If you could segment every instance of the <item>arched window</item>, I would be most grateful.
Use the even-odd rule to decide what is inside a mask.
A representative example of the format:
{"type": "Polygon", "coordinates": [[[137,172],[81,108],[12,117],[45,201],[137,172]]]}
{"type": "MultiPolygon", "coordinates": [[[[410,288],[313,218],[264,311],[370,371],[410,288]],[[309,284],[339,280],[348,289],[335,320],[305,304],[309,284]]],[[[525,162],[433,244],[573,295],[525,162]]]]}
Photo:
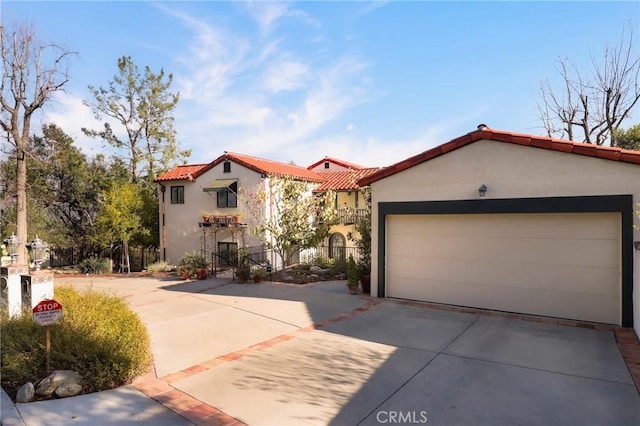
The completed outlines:
{"type": "Polygon", "coordinates": [[[338,233],[334,233],[329,239],[329,258],[336,259],[345,259],[345,255],[346,239],[342,234],[338,233]]]}

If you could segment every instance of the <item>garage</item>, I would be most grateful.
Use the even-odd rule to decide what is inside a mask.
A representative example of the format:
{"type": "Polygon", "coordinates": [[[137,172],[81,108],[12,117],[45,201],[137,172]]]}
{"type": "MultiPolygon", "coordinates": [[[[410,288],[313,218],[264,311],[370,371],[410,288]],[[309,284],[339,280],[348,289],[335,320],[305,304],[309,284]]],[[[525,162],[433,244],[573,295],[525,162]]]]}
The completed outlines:
{"type": "Polygon", "coordinates": [[[372,294],[378,296],[565,319],[620,325],[640,329],[640,321],[634,321],[634,311],[640,310],[640,294],[633,286],[640,286],[640,217],[634,211],[640,210],[640,152],[497,130],[482,126],[477,130],[392,165],[360,180],[359,186],[370,185],[372,216],[372,294]]]}
{"type": "Polygon", "coordinates": [[[488,309],[617,324],[621,323],[621,288],[620,213],[511,214],[494,214],[440,215],[387,215],[387,297],[401,298],[484,308],[488,309]]]}

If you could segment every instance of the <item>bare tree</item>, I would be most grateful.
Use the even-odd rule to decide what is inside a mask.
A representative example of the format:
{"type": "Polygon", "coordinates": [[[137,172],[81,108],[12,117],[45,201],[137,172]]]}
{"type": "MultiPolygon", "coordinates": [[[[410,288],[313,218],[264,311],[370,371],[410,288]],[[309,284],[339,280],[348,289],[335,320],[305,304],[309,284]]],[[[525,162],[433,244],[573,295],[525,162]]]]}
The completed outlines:
{"type": "MultiPolygon", "coordinates": [[[[24,26],[17,26],[12,30],[7,29],[3,23],[0,27],[0,52],[3,74],[0,83],[0,126],[6,134],[7,141],[15,151],[17,161],[16,186],[16,235],[24,244],[27,239],[27,212],[26,193],[27,165],[26,160],[31,121],[35,113],[45,105],[54,92],[63,90],[63,86],[68,82],[67,58],[74,53],[56,44],[38,44],[34,29],[24,26]]],[[[26,263],[26,252],[22,249],[18,256],[19,263],[26,263]]]]}
{"type": "Polygon", "coordinates": [[[601,59],[591,57],[592,73],[587,79],[567,58],[559,59],[559,74],[563,81],[563,88],[556,92],[547,78],[540,83],[540,100],[538,104],[539,117],[549,136],[557,136],[573,140],[581,138],[583,142],[601,145],[608,142],[615,146],[615,134],[640,100],[640,57],[634,45],[633,31],[627,32],[623,30],[620,42],[617,46],[605,45],[601,59]]]}

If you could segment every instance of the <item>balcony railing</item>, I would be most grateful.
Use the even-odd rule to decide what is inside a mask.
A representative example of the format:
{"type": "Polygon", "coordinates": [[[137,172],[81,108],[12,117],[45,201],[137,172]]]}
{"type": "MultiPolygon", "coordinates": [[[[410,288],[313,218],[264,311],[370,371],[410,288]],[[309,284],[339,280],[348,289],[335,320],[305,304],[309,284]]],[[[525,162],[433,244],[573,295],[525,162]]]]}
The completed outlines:
{"type": "Polygon", "coordinates": [[[337,217],[339,223],[348,224],[357,224],[366,217],[368,213],[367,209],[345,208],[341,208],[337,210],[337,217]]]}

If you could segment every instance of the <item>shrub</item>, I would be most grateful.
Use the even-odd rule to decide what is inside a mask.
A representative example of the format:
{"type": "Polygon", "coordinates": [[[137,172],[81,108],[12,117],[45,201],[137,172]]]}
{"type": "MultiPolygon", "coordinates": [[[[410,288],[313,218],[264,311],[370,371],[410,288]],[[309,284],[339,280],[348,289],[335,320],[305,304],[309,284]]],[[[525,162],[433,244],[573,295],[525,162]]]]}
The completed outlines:
{"type": "MultiPolygon", "coordinates": [[[[64,307],[63,316],[59,322],[51,326],[51,369],[69,369],[77,371],[86,381],[84,393],[95,392],[120,386],[129,383],[137,376],[145,372],[151,360],[149,336],[143,323],[136,313],[131,312],[123,298],[90,290],[82,294],[70,287],[56,287],[55,297],[64,307]]],[[[1,313],[0,332],[3,338],[0,343],[1,361],[1,383],[3,388],[13,396],[19,387],[27,381],[34,382],[46,377],[45,329],[34,322],[29,311],[25,311],[21,317],[9,319],[6,310],[1,313]]]]}
{"type": "Polygon", "coordinates": [[[151,264],[150,263],[147,267],[147,271],[151,273],[154,273],[169,272],[176,268],[175,267],[164,261],[160,261],[162,262],[158,262],[151,264]]]}
{"type": "Polygon", "coordinates": [[[347,272],[347,260],[343,258],[336,258],[331,266],[331,270],[333,274],[338,274],[347,272]]]}
{"type": "Polygon", "coordinates": [[[180,261],[178,266],[187,266],[193,268],[208,268],[208,263],[204,255],[199,251],[189,251],[191,252],[186,252],[180,261]]]}
{"type": "Polygon", "coordinates": [[[79,267],[80,272],[84,274],[108,274],[112,272],[110,267],[110,263],[108,259],[104,258],[100,258],[90,257],[92,258],[87,258],[80,262],[79,267]]]}
{"type": "Polygon", "coordinates": [[[357,286],[359,279],[359,271],[356,263],[350,254],[347,264],[347,280],[349,286],[357,286]]]}

